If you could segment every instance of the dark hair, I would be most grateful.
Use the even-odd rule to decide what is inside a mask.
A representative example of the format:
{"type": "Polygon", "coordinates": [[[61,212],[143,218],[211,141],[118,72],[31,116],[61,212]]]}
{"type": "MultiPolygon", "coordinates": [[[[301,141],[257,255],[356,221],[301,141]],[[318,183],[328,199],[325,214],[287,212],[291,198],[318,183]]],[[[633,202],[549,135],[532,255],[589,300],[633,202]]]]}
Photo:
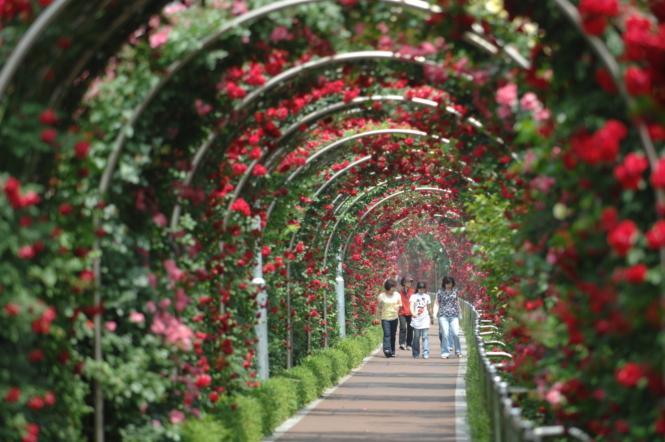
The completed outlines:
{"type": "Polygon", "coordinates": [[[389,278],[384,282],[384,286],[385,290],[389,290],[393,288],[397,285],[396,281],[393,279],[389,278]]]}
{"type": "Polygon", "coordinates": [[[416,290],[425,289],[426,289],[426,284],[423,282],[419,282],[421,281],[417,282],[416,290]]]}
{"type": "Polygon", "coordinates": [[[400,280],[400,284],[401,286],[405,286],[405,282],[411,281],[412,282],[413,282],[413,278],[409,276],[403,276],[400,280]]]}
{"type": "Polygon", "coordinates": [[[456,285],[454,278],[449,276],[447,276],[442,279],[441,287],[444,289],[445,289],[447,284],[450,283],[455,287],[456,285]]]}

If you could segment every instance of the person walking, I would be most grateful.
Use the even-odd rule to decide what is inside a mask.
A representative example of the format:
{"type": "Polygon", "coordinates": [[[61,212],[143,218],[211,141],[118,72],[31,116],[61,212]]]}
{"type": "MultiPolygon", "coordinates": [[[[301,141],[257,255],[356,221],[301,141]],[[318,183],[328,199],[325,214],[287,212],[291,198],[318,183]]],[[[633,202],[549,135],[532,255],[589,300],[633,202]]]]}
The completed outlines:
{"type": "Polygon", "coordinates": [[[400,281],[401,288],[400,292],[402,303],[399,313],[399,348],[403,350],[411,348],[413,337],[413,329],[411,325],[412,317],[412,312],[410,309],[410,297],[414,292],[413,287],[414,279],[409,277],[402,277],[400,281]]]}
{"type": "Polygon", "coordinates": [[[377,313],[377,323],[380,318],[383,331],[383,349],[384,355],[388,358],[395,357],[395,345],[398,320],[398,312],[402,304],[400,293],[395,290],[397,284],[394,279],[387,279],[384,284],[385,291],[379,294],[378,298],[377,313]]]}
{"type": "Polygon", "coordinates": [[[424,359],[428,359],[430,351],[429,348],[429,327],[433,322],[432,305],[430,295],[425,292],[426,284],[418,281],[415,293],[410,298],[410,309],[413,314],[412,316],[411,325],[414,331],[412,343],[412,355],[414,359],[420,357],[421,341],[422,338],[422,354],[424,359]]]}
{"type": "Polygon", "coordinates": [[[462,351],[459,336],[459,318],[461,309],[459,303],[459,297],[454,278],[447,276],[442,279],[442,285],[436,295],[438,308],[439,336],[441,344],[441,358],[449,358],[451,354],[454,350],[457,357],[462,357],[462,351]]]}

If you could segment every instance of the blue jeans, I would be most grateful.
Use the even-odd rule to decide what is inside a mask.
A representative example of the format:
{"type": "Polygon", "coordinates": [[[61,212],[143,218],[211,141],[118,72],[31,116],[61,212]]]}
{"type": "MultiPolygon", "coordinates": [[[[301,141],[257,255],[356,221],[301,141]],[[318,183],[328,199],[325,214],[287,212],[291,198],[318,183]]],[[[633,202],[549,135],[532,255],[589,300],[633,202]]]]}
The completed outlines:
{"type": "Polygon", "coordinates": [[[397,318],[393,320],[381,320],[383,331],[383,351],[386,356],[391,356],[395,354],[395,348],[396,334],[398,322],[397,318]]]}
{"type": "Polygon", "coordinates": [[[460,355],[462,352],[459,336],[459,317],[449,317],[441,316],[438,317],[439,325],[439,336],[441,344],[441,353],[445,355],[450,353],[454,350],[460,355]]]}
{"type": "Polygon", "coordinates": [[[424,329],[414,329],[414,332],[412,344],[412,354],[414,358],[419,357],[420,353],[420,341],[422,337],[422,353],[424,357],[429,357],[429,338],[428,334],[429,328],[424,329]]]}

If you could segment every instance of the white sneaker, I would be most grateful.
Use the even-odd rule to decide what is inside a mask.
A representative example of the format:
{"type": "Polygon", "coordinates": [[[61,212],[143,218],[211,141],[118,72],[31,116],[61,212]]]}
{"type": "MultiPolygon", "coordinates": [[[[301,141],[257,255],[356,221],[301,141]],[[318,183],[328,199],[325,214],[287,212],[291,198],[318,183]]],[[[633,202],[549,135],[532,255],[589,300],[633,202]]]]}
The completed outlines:
{"type": "Polygon", "coordinates": [[[429,359],[429,355],[424,355],[423,358],[425,359],[429,359]]]}
{"type": "Polygon", "coordinates": [[[444,359],[448,359],[450,356],[450,354],[448,353],[443,353],[442,355],[441,353],[441,358],[444,359]]]}

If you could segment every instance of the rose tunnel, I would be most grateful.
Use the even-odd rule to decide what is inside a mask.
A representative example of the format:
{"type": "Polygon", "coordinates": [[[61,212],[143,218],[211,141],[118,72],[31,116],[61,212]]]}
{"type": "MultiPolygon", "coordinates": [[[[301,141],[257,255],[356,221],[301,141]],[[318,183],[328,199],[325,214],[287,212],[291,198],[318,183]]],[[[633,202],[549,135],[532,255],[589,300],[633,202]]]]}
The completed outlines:
{"type": "Polygon", "coordinates": [[[222,425],[233,418],[238,398],[346,337],[361,335],[370,327],[383,279],[409,273],[435,290],[446,273],[461,281],[464,297],[499,334],[501,349],[512,357],[499,365],[501,377],[524,393],[513,399],[534,424],[579,428],[596,440],[658,440],[665,432],[664,378],[665,240],[665,1],[400,0],[164,1],[0,0],[0,233],[0,304],[2,308],[0,383],[1,440],[181,440],[180,428],[194,421],[222,425]]]}

